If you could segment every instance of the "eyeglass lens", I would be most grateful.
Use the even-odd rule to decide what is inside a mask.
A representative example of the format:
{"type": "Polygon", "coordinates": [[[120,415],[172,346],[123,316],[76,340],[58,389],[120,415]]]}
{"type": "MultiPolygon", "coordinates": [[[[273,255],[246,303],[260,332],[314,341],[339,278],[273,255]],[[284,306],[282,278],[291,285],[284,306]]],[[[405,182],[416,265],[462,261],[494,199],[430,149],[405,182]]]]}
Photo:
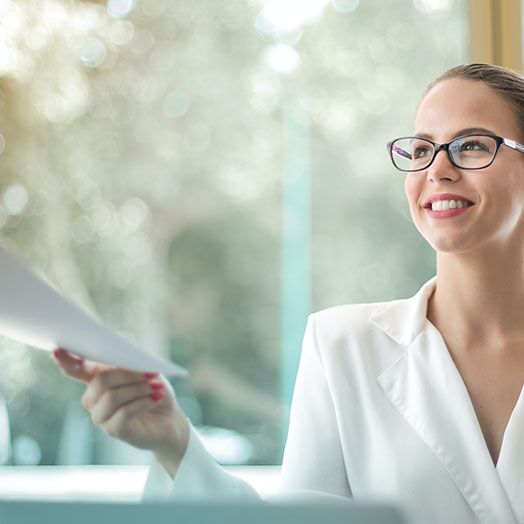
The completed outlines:
{"type": "MultiPolygon", "coordinates": [[[[478,169],[485,167],[491,163],[497,150],[497,142],[495,138],[488,136],[476,136],[471,136],[463,137],[453,140],[449,145],[449,152],[454,163],[459,167],[467,169],[478,169]]],[[[424,139],[412,137],[398,139],[391,144],[392,160],[397,168],[404,171],[410,171],[425,169],[431,162],[435,153],[435,148],[432,143],[424,139]]]]}

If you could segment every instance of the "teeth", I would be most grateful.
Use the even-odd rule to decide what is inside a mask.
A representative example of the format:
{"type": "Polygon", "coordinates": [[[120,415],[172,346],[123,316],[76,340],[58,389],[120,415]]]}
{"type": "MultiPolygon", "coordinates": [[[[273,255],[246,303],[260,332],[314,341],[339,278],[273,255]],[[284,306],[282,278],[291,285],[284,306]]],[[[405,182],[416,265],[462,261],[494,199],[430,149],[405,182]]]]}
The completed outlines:
{"type": "Polygon", "coordinates": [[[467,201],[446,200],[433,201],[431,205],[432,210],[441,211],[451,209],[467,207],[470,205],[467,201]]]}

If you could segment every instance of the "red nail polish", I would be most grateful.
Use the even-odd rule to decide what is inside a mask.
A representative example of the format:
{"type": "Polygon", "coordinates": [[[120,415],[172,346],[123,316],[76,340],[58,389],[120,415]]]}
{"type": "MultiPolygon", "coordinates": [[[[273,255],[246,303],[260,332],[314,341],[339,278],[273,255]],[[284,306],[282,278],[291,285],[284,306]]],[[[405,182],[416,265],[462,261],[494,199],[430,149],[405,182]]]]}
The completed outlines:
{"type": "Polygon", "coordinates": [[[154,378],[158,376],[158,373],[152,372],[147,372],[143,375],[147,378],[154,378]]]}
{"type": "Polygon", "coordinates": [[[157,401],[163,398],[164,397],[164,393],[161,391],[157,391],[153,393],[150,396],[152,400],[157,401]]]}
{"type": "Polygon", "coordinates": [[[150,383],[150,387],[154,390],[159,390],[165,387],[163,383],[150,383]]]}

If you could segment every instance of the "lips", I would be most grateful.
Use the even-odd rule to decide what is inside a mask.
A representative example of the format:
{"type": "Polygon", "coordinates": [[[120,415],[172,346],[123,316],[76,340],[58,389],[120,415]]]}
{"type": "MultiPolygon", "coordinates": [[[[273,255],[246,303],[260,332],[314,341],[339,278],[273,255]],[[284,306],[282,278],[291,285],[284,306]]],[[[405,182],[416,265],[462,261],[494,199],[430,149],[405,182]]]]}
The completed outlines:
{"type": "Polygon", "coordinates": [[[462,214],[468,211],[472,206],[467,206],[467,207],[451,209],[440,211],[434,211],[430,208],[426,209],[426,213],[432,218],[441,220],[442,219],[446,219],[454,217],[462,214]]]}

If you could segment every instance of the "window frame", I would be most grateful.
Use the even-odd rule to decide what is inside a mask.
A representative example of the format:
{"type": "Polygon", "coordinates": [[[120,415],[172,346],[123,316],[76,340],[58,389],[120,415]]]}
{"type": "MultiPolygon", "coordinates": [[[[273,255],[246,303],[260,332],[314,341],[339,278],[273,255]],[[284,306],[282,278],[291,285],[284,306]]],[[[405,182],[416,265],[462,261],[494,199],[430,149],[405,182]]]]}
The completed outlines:
{"type": "Polygon", "coordinates": [[[470,41],[470,62],[484,62],[509,68],[522,73],[521,6],[521,0],[469,0],[470,41]]]}

